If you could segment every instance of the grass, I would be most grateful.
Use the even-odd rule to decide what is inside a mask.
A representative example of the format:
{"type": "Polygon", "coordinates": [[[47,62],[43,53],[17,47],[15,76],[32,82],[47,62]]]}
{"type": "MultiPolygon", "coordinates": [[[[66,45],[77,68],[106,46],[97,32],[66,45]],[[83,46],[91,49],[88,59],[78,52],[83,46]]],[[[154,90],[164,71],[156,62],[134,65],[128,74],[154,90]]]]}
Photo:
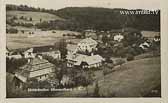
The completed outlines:
{"type": "Polygon", "coordinates": [[[160,61],[160,57],[156,57],[154,58],[150,58],[138,60],[132,61],[127,63],[122,66],[122,69],[120,69],[117,71],[110,74],[105,77],[106,78],[105,81],[103,79],[99,80],[100,92],[101,95],[103,96],[107,96],[107,97],[113,94],[116,97],[141,97],[148,93],[155,88],[161,84],[161,72],[160,61]],[[107,91],[109,92],[104,92],[107,91]]]}
{"type": "Polygon", "coordinates": [[[34,36],[32,37],[28,37],[29,34],[27,33],[21,34],[23,33],[13,34],[7,34],[7,47],[10,49],[14,49],[25,48],[32,47],[41,46],[52,45],[57,42],[59,42],[59,41],[63,36],[63,34],[72,33],[79,34],[76,32],[64,30],[56,30],[55,29],[56,33],[52,33],[52,31],[34,31],[34,36]]]}
{"type": "Polygon", "coordinates": [[[42,19],[42,21],[58,20],[65,20],[55,15],[47,13],[39,12],[25,11],[27,12],[23,11],[7,11],[7,19],[10,19],[11,17],[16,16],[18,18],[17,22],[30,23],[31,23],[35,24],[40,22],[40,19],[42,19]],[[32,21],[27,21],[18,19],[22,16],[29,18],[31,17],[32,19],[32,21]]]}

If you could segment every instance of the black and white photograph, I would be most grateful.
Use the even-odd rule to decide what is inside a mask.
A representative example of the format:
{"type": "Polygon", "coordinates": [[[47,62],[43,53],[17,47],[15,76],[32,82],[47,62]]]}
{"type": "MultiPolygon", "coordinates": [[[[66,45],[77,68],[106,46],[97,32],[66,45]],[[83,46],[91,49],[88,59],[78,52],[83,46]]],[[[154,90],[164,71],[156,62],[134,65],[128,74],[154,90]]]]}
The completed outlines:
{"type": "MultiPolygon", "coordinates": [[[[115,6],[119,4],[113,1],[105,2],[102,1],[86,3],[87,2],[81,3],[77,0],[63,0],[59,2],[48,0],[40,1],[42,0],[34,0],[34,2],[23,2],[26,0],[13,0],[7,0],[6,9],[6,98],[85,98],[162,98],[161,86],[161,35],[161,9],[148,6],[148,8],[144,8],[138,5],[138,3],[133,6],[115,6]]],[[[158,4],[155,1],[153,5],[158,4]]]]}

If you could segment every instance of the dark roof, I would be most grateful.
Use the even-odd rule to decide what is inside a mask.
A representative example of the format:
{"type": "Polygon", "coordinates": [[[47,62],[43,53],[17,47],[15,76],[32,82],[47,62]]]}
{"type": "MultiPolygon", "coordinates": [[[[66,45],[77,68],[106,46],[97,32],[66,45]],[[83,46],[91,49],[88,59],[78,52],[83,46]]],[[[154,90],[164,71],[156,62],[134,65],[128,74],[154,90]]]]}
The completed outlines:
{"type": "Polygon", "coordinates": [[[46,60],[45,59],[33,58],[35,59],[30,59],[30,62],[25,65],[24,66],[19,69],[21,69],[29,71],[36,71],[36,70],[45,68],[54,66],[54,64],[50,63],[46,60]]]}
{"type": "Polygon", "coordinates": [[[45,59],[33,58],[35,59],[31,59],[31,61],[25,65],[16,70],[15,73],[25,77],[28,78],[30,74],[30,72],[31,72],[44,69],[49,68],[54,68],[55,65],[51,63],[50,63],[46,60],[45,59]]]}

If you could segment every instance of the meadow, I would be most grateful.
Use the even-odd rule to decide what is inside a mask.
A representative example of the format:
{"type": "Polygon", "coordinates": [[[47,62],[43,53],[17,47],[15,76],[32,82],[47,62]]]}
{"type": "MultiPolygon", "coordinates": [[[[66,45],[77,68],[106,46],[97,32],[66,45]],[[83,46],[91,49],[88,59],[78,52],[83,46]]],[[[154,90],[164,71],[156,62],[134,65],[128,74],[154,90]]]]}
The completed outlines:
{"type": "Polygon", "coordinates": [[[43,21],[58,20],[65,20],[55,15],[47,13],[42,12],[38,12],[26,11],[28,12],[22,11],[7,11],[7,15],[6,13],[7,17],[7,19],[9,19],[15,16],[18,18],[16,21],[16,22],[31,23],[33,24],[40,23],[40,19],[43,21]],[[32,18],[32,21],[26,20],[28,21],[19,19],[19,18],[23,16],[27,18],[27,19],[32,18]]]}
{"type": "Polygon", "coordinates": [[[20,33],[16,34],[7,34],[6,38],[7,37],[7,39],[6,39],[7,41],[7,47],[10,49],[16,49],[25,48],[36,47],[41,46],[52,45],[58,42],[59,42],[59,40],[63,38],[63,34],[78,34],[80,33],[76,32],[65,30],[53,30],[55,31],[53,34],[53,31],[37,31],[33,33],[35,34],[31,35],[28,33],[23,33],[25,34],[20,33]]]}

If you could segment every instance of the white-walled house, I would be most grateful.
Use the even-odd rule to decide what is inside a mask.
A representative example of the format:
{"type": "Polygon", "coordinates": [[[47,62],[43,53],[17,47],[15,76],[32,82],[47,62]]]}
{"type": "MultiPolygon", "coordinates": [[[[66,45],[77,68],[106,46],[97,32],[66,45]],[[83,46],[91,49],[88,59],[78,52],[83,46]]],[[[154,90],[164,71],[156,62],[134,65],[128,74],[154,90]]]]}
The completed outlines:
{"type": "Polygon", "coordinates": [[[90,53],[94,50],[97,50],[97,48],[96,48],[98,43],[96,42],[98,41],[96,41],[91,38],[87,38],[85,39],[84,39],[80,41],[76,44],[67,44],[67,47],[66,47],[68,51],[68,54],[74,54],[78,52],[86,52],[86,51],[90,53]]]}
{"type": "Polygon", "coordinates": [[[120,34],[114,36],[114,40],[119,42],[124,39],[124,36],[120,34]]]}
{"type": "Polygon", "coordinates": [[[96,41],[91,38],[88,38],[84,39],[77,44],[78,47],[77,48],[78,51],[86,52],[84,51],[93,52],[91,51],[96,50],[96,47],[98,43],[96,41]]]}
{"type": "Polygon", "coordinates": [[[35,56],[33,52],[33,48],[31,48],[23,52],[24,59],[25,58],[35,58],[35,56]]]}
{"type": "Polygon", "coordinates": [[[27,64],[21,67],[15,71],[15,74],[16,78],[17,78],[24,83],[25,83],[29,80],[33,79],[33,78],[38,80],[41,81],[45,80],[49,77],[50,73],[53,73],[54,72],[54,68],[55,66],[47,61],[47,60],[40,58],[31,58],[33,59],[29,59],[27,64]]]}
{"type": "Polygon", "coordinates": [[[80,54],[70,54],[72,55],[67,55],[67,59],[66,57],[67,61],[67,65],[68,67],[81,66],[83,68],[90,68],[95,67],[96,68],[101,66],[103,61],[104,61],[104,57],[103,59],[100,55],[91,55],[91,56],[80,54]]]}
{"type": "Polygon", "coordinates": [[[144,50],[149,48],[150,46],[150,44],[146,42],[142,43],[138,46],[144,50]]]}
{"type": "Polygon", "coordinates": [[[16,50],[12,52],[6,51],[6,56],[10,59],[12,58],[16,59],[27,58],[25,59],[30,58],[35,58],[35,54],[33,52],[33,48],[29,48],[31,49],[23,50],[16,50]]]}
{"type": "Polygon", "coordinates": [[[57,51],[44,52],[43,52],[40,54],[50,56],[54,59],[61,59],[61,53],[58,49],[57,51]]]}

